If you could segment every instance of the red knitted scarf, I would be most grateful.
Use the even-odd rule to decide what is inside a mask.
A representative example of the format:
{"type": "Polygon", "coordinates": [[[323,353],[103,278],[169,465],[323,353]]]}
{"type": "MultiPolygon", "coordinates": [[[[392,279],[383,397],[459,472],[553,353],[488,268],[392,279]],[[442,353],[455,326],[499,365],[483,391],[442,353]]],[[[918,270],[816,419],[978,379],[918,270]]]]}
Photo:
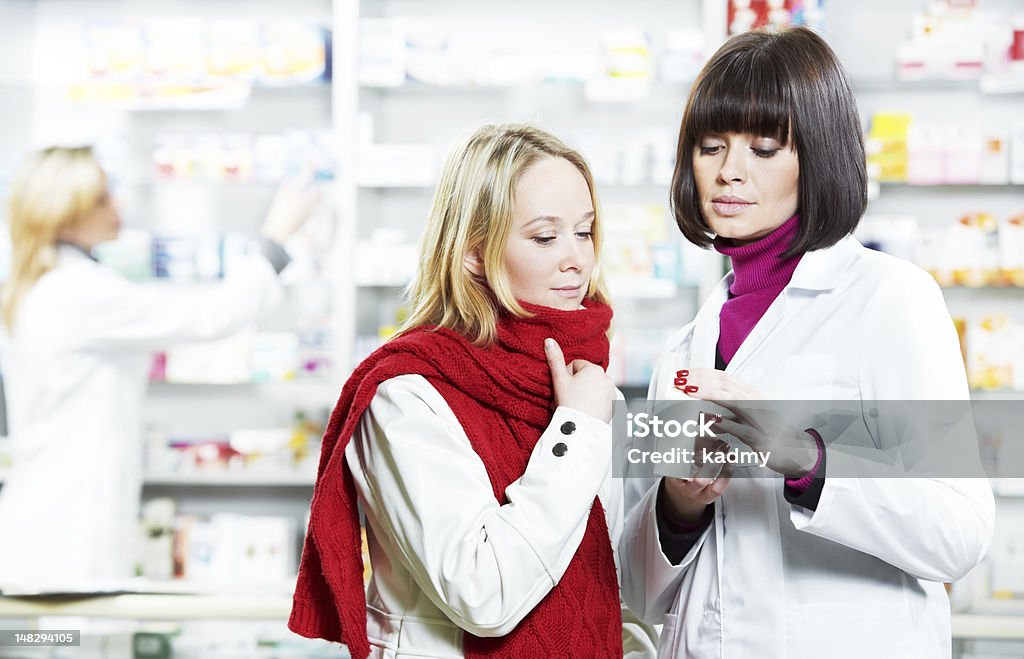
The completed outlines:
{"type": "MultiPolygon", "coordinates": [[[[531,451],[551,420],[553,395],[550,373],[543,352],[543,340],[549,336],[558,340],[568,362],[580,358],[607,367],[609,346],[606,334],[613,313],[607,305],[588,302],[586,309],[567,311],[524,305],[534,316],[520,319],[507,313],[499,322],[497,343],[487,347],[475,346],[464,337],[448,329],[419,328],[393,340],[374,352],[357,368],[344,387],[326,430],[289,627],[299,635],[345,643],[354,658],[363,659],[369,654],[356,490],[343,453],[356,425],[382,381],[404,374],[421,374],[440,392],[455,414],[485,466],[498,502],[505,505],[504,490],[524,473],[531,451]]],[[[603,508],[595,496],[584,537],[561,580],[512,632],[500,638],[481,638],[464,634],[465,657],[622,657],[621,620],[616,572],[603,508]]]]}

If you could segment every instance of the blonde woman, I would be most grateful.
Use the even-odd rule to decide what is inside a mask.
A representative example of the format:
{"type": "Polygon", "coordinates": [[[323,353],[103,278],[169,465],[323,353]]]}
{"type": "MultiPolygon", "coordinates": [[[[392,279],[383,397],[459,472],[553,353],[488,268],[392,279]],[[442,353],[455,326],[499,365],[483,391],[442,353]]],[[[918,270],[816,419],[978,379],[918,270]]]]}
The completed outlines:
{"type": "Polygon", "coordinates": [[[598,259],[602,227],[590,170],[580,155],[551,135],[526,125],[485,126],[454,150],[445,165],[426,227],[418,274],[410,293],[412,313],[401,333],[364,361],[345,385],[326,432],[290,626],[298,634],[346,643],[353,657],[621,657],[621,622],[613,547],[621,529],[621,488],[610,478],[612,406],[616,391],[606,373],[610,311],[598,259]],[[364,592],[357,505],[364,512],[373,577],[364,592]]]}
{"type": "Polygon", "coordinates": [[[275,304],[282,295],[276,274],[289,259],[280,245],[303,221],[315,201],[315,192],[282,186],[263,227],[262,254],[252,254],[227,280],[205,292],[174,293],[130,282],[94,261],[90,251],[99,243],[117,238],[121,222],[108,190],[106,176],[89,148],[54,147],[31,155],[20,169],[11,187],[9,220],[13,247],[11,274],[3,289],[3,366],[14,455],[13,468],[0,491],[0,589],[13,585],[65,588],[131,576],[141,481],[140,411],[152,350],[176,342],[215,339],[236,332],[275,304]]]}

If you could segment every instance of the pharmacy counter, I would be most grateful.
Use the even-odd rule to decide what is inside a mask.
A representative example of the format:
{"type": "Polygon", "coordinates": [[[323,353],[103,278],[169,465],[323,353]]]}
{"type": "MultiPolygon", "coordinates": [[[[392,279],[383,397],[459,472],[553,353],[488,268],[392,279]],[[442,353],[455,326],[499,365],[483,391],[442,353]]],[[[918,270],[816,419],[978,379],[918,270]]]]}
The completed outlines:
{"type": "Polygon", "coordinates": [[[286,619],[291,609],[291,597],[276,595],[238,595],[130,594],[126,593],[85,597],[62,596],[58,598],[34,597],[29,598],[0,596],[0,618],[33,618],[41,616],[76,616],[146,620],[167,620],[221,619],[232,620],[261,619],[286,619]]]}
{"type": "MultiPolygon", "coordinates": [[[[205,619],[246,620],[286,620],[291,608],[291,596],[283,594],[251,594],[115,593],[84,596],[64,595],[53,597],[20,597],[0,596],[0,618],[35,618],[41,616],[78,616],[163,621],[205,619]]],[[[1012,615],[959,613],[952,616],[953,639],[962,640],[994,639],[1005,640],[1024,640],[1024,616],[1012,615]]]]}

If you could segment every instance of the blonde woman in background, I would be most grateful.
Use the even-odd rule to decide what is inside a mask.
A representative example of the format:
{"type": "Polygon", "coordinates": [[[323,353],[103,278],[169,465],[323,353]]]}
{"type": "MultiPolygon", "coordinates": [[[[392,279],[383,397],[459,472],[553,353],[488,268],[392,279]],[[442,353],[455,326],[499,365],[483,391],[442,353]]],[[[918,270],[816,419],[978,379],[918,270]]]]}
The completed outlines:
{"type": "Polygon", "coordinates": [[[89,148],[54,147],[32,154],[22,166],[11,186],[9,219],[13,249],[11,272],[2,296],[4,374],[14,463],[0,493],[0,589],[7,585],[47,588],[88,587],[88,583],[132,576],[131,548],[135,542],[141,482],[141,409],[152,350],[175,343],[216,339],[236,332],[274,306],[282,296],[277,274],[290,260],[280,245],[301,225],[317,201],[313,188],[282,185],[262,227],[261,253],[248,256],[222,283],[205,291],[166,291],[131,282],[93,260],[91,249],[118,236],[122,222],[108,190],[107,177],[89,148]]]}

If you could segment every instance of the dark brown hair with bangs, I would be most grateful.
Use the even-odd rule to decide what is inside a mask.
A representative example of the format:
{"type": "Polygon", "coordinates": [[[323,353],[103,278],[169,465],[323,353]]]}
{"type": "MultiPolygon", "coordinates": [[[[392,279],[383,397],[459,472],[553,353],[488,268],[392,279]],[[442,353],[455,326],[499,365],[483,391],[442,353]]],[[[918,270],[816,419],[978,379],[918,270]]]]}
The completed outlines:
{"type": "Polygon", "coordinates": [[[693,172],[693,153],[698,140],[707,135],[736,132],[778,139],[784,147],[792,143],[799,161],[798,204],[801,225],[785,257],[831,246],[854,230],[867,204],[867,182],[863,137],[852,88],[834,52],[821,37],[809,29],[800,27],[784,29],[761,29],[733,36],[716,52],[701,71],[692,88],[681,124],[671,196],[671,210],[685,238],[697,246],[708,247],[714,237],[702,214],[693,172]]]}

